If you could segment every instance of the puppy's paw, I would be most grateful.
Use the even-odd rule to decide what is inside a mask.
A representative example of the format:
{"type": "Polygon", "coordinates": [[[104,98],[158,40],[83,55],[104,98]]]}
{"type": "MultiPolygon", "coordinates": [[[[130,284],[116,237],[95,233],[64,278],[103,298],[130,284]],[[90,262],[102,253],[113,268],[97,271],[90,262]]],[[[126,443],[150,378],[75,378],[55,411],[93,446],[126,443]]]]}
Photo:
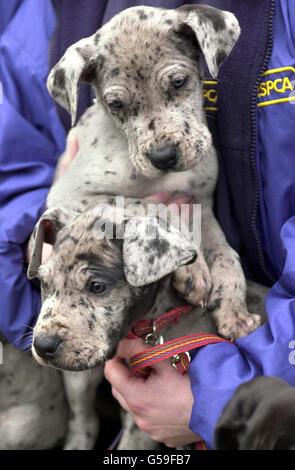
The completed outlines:
{"type": "Polygon", "coordinates": [[[66,441],[63,448],[65,450],[92,450],[95,444],[97,437],[99,429],[99,421],[94,413],[92,416],[85,417],[85,421],[83,420],[76,420],[74,419],[69,421],[69,427],[67,436],[66,441]]]}
{"type": "Polygon", "coordinates": [[[179,268],[173,275],[173,286],[191,305],[205,305],[212,287],[212,282],[210,273],[207,265],[202,255],[200,253],[197,260],[192,264],[179,268]]]}
{"type": "Polygon", "coordinates": [[[213,312],[214,318],[215,318],[218,331],[222,336],[228,339],[233,340],[248,335],[261,325],[261,317],[258,315],[249,313],[245,308],[238,307],[234,309],[232,305],[228,305],[223,307],[217,311],[213,312]]]}

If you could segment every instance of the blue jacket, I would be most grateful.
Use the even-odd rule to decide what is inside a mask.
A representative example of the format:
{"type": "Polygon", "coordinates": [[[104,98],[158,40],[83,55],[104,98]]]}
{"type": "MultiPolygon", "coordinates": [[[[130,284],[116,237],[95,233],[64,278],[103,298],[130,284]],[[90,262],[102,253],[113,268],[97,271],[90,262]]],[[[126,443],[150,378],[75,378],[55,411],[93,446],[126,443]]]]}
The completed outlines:
{"type": "Polygon", "coordinates": [[[246,2],[242,8],[239,2],[232,2],[231,10],[235,12],[241,23],[242,35],[230,58],[222,69],[218,86],[218,106],[220,110],[214,135],[220,152],[220,175],[217,194],[217,212],[222,226],[233,246],[241,253],[245,269],[251,277],[260,280],[276,280],[266,300],[266,309],[269,323],[234,344],[224,343],[207,346],[196,353],[189,370],[192,388],[195,399],[192,411],[190,427],[204,438],[209,448],[213,448],[213,434],[216,423],[224,407],[240,384],[259,375],[270,375],[280,377],[295,386],[294,352],[295,342],[295,198],[295,168],[294,164],[295,146],[293,131],[295,115],[294,96],[295,36],[293,27],[295,20],[295,3],[287,0],[277,0],[274,8],[273,2],[246,2]]]}
{"type": "MultiPolygon", "coordinates": [[[[291,25],[294,17],[294,1],[278,0],[274,9],[274,0],[238,2],[231,0],[209,0],[202,2],[169,1],[159,0],[157,6],[174,8],[184,3],[206,3],[233,11],[239,19],[242,29],[242,35],[229,59],[223,65],[219,76],[218,97],[218,111],[208,110],[209,120],[220,158],[220,173],[217,191],[216,206],[217,215],[230,243],[241,255],[244,268],[250,278],[273,285],[266,303],[269,323],[235,344],[222,343],[205,347],[196,353],[189,370],[195,400],[191,418],[191,428],[205,439],[209,447],[213,448],[213,430],[224,406],[239,384],[259,374],[276,375],[295,385],[295,379],[291,341],[295,338],[293,314],[295,291],[295,273],[292,267],[295,252],[295,200],[292,196],[295,189],[294,143],[292,136],[295,108],[292,104],[292,77],[294,73],[295,51],[291,25]]],[[[69,127],[69,120],[65,112],[55,105],[46,90],[45,81],[50,67],[58,60],[69,45],[84,36],[90,35],[115,13],[128,6],[144,3],[127,0],[84,0],[83,5],[83,21],[81,21],[81,3],[77,0],[40,1],[36,0],[11,0],[0,5],[0,79],[3,92],[3,102],[0,106],[0,285],[2,308],[0,315],[0,328],[11,342],[24,349],[30,345],[30,339],[25,336],[34,324],[40,309],[40,294],[37,286],[27,280],[23,249],[36,221],[43,210],[46,196],[52,181],[55,164],[65,145],[65,134],[69,127]]],[[[90,103],[90,90],[84,85],[79,104],[79,115],[90,103]]],[[[155,5],[153,0],[144,4],[155,5]]]]}
{"type": "Polygon", "coordinates": [[[0,290],[1,300],[0,329],[12,343],[20,347],[26,348],[30,342],[25,336],[34,324],[40,310],[41,302],[39,289],[27,279],[24,258],[24,245],[31,233],[38,218],[43,211],[47,193],[51,184],[57,159],[63,150],[65,143],[65,132],[59,121],[55,106],[46,89],[45,83],[48,72],[47,45],[55,24],[55,19],[50,2],[41,2],[34,0],[16,1],[0,3],[1,34],[0,39],[0,78],[2,93],[2,104],[0,104],[0,290]]]}

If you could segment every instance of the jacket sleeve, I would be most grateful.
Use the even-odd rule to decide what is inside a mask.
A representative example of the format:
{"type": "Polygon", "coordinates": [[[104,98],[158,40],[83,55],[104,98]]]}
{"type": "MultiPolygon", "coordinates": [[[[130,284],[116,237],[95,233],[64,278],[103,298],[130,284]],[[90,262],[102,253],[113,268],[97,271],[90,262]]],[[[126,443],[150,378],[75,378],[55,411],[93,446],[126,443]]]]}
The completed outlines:
{"type": "Polygon", "coordinates": [[[64,149],[65,135],[57,116],[53,102],[46,89],[46,77],[48,73],[47,56],[48,41],[52,32],[55,20],[50,2],[37,2],[33,0],[24,0],[4,28],[0,37],[0,83],[1,87],[0,122],[0,278],[1,305],[0,316],[0,329],[11,343],[25,349],[30,343],[30,335],[25,336],[34,324],[40,308],[40,289],[27,279],[24,252],[24,246],[33,230],[35,224],[44,209],[46,196],[51,184],[57,159],[64,149]]]}
{"type": "Polygon", "coordinates": [[[221,343],[214,345],[208,345],[197,352],[191,364],[189,371],[194,400],[190,424],[192,430],[202,436],[209,448],[213,448],[213,438],[215,426],[226,404],[230,399],[239,385],[260,375],[275,376],[283,379],[291,385],[295,386],[295,265],[295,215],[284,224],[281,233],[281,238],[286,256],[284,269],[280,279],[271,289],[266,299],[266,310],[268,318],[268,322],[246,337],[238,339],[235,344],[221,343]]]}

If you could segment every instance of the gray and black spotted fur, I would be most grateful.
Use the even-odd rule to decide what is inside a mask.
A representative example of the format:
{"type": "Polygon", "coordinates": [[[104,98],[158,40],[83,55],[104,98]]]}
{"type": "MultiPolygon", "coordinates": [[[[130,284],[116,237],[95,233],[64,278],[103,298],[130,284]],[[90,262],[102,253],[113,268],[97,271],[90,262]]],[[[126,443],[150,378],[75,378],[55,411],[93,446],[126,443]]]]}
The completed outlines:
{"type": "Polygon", "coordinates": [[[246,283],[237,253],[229,246],[213,213],[213,196],[218,172],[217,160],[203,110],[202,82],[204,73],[203,64],[204,58],[211,73],[215,78],[222,62],[228,55],[238,38],[240,30],[234,14],[202,5],[187,5],[175,10],[169,10],[150,7],[136,7],[125,10],[113,18],[91,37],[85,38],[68,48],[63,57],[50,73],[47,84],[52,96],[71,113],[73,125],[75,121],[79,82],[86,82],[93,85],[97,98],[97,103],[87,110],[74,129],[80,143],[80,151],[65,177],[56,182],[55,189],[48,197],[49,207],[58,206],[62,200],[71,205],[77,201],[77,193],[84,196],[78,201],[82,210],[97,193],[141,197],[160,191],[181,192],[192,195],[202,206],[202,243],[197,261],[189,267],[181,268],[175,275],[174,284],[177,290],[190,302],[196,305],[206,303],[215,320],[220,334],[230,338],[241,337],[254,330],[260,323],[259,316],[249,314],[245,302],[246,283]],[[164,146],[176,148],[177,162],[171,171],[160,169],[153,164],[150,157],[151,153],[164,146]]]}
{"type": "MultiPolygon", "coordinates": [[[[71,113],[73,125],[75,123],[79,82],[92,83],[98,101],[85,112],[73,130],[79,141],[79,152],[65,174],[54,183],[47,200],[48,209],[39,222],[31,242],[32,259],[29,268],[29,277],[38,276],[41,282],[43,304],[33,336],[56,335],[61,342],[55,355],[45,363],[70,371],[92,368],[114,355],[119,341],[135,321],[144,316],[153,318],[183,303],[170,283],[194,305],[207,300],[212,317],[198,306],[178,324],[166,328],[163,333],[166,340],[193,332],[215,331],[214,317],[220,333],[227,337],[244,336],[260,324],[259,316],[248,314],[245,300],[246,284],[237,253],[229,247],[213,213],[213,197],[217,176],[217,160],[203,110],[202,84],[204,57],[212,75],[216,76],[220,65],[230,52],[239,35],[239,26],[233,14],[208,7],[191,5],[172,10],[147,7],[135,7],[121,12],[92,36],[81,40],[69,48],[61,60],[51,71],[48,80],[48,88],[54,98],[71,113]],[[146,242],[141,227],[142,220],[124,213],[136,236],[132,248],[130,239],[97,239],[96,227],[103,218],[110,223],[115,194],[138,199],[160,191],[192,194],[202,206],[202,245],[198,250],[198,259],[190,265],[185,265],[194,259],[196,247],[179,233],[164,232],[165,248],[154,245],[143,246],[146,242]],[[150,153],[164,145],[177,147],[177,165],[169,172],[156,168],[150,161],[150,153]],[[53,254],[46,263],[41,264],[41,248],[43,241],[53,244],[53,254]],[[94,281],[107,287],[101,296],[90,290],[94,281]]],[[[130,443],[126,436],[121,448],[139,448],[141,443],[130,443]]],[[[164,230],[157,218],[149,222],[164,230]]],[[[33,348],[34,355],[40,363],[45,364],[33,348]]],[[[85,383],[86,377],[83,373],[79,384],[85,383]]]]}
{"type": "MultiPolygon", "coordinates": [[[[77,212],[67,209],[48,209],[39,220],[31,245],[32,255],[28,271],[29,278],[37,277],[41,280],[42,308],[34,332],[34,338],[41,336],[55,336],[61,339],[61,344],[57,353],[47,363],[61,369],[77,371],[95,367],[115,355],[118,343],[126,334],[132,325],[157,305],[155,301],[157,294],[164,296],[163,285],[156,284],[180,267],[194,260],[197,255],[196,246],[170,224],[166,227],[158,217],[136,216],[127,216],[131,208],[121,210],[110,204],[101,205],[108,197],[100,197],[101,202],[83,212],[77,212]],[[124,227],[122,240],[114,233],[114,239],[102,238],[98,237],[98,227],[111,227],[114,232],[117,227],[114,223],[121,216],[124,227]],[[53,239],[54,246],[53,252],[47,263],[41,264],[42,243],[53,239]],[[95,282],[99,283],[106,288],[101,294],[92,289],[95,282]],[[158,239],[147,237],[145,229],[150,230],[152,226],[158,239]]],[[[39,362],[44,363],[35,350],[33,344],[33,353],[39,362]]],[[[184,301],[178,300],[178,304],[184,301]]]]}
{"type": "MultiPolygon", "coordinates": [[[[197,254],[196,246],[179,231],[169,224],[163,224],[159,218],[140,215],[130,215],[130,202],[138,206],[138,200],[125,200],[126,208],[121,210],[111,204],[110,199],[106,196],[98,196],[95,205],[82,212],[65,209],[48,209],[40,219],[32,241],[32,258],[28,271],[29,277],[37,277],[41,280],[42,298],[42,307],[34,332],[34,338],[53,336],[59,338],[60,344],[55,354],[45,359],[39,356],[33,345],[33,355],[41,365],[48,365],[69,371],[82,371],[91,367],[96,369],[115,354],[119,341],[123,338],[134,323],[143,318],[154,318],[184,303],[171,284],[171,275],[178,267],[192,262],[197,254]],[[122,217],[125,227],[123,240],[118,238],[108,239],[99,236],[98,227],[113,227],[115,235],[116,226],[112,222],[118,220],[118,216],[122,217]],[[43,241],[51,241],[54,245],[52,255],[46,263],[40,264],[40,259],[43,241]],[[152,226],[159,235],[159,244],[146,236],[145,228],[152,226]],[[92,288],[93,281],[105,286],[104,292],[95,292],[92,288]]],[[[160,331],[165,340],[176,339],[189,333],[216,332],[216,328],[210,316],[199,305],[190,313],[185,315],[179,323],[166,326],[160,331]]],[[[126,431],[120,445],[120,449],[153,449],[159,445],[154,442],[144,433],[134,429],[135,425],[129,416],[126,422],[126,431]]],[[[251,283],[248,288],[251,295],[248,304],[259,313],[263,313],[263,304],[267,289],[251,283]]],[[[82,380],[88,379],[82,374],[82,380]]],[[[145,207],[147,202],[141,202],[145,207]]]]}

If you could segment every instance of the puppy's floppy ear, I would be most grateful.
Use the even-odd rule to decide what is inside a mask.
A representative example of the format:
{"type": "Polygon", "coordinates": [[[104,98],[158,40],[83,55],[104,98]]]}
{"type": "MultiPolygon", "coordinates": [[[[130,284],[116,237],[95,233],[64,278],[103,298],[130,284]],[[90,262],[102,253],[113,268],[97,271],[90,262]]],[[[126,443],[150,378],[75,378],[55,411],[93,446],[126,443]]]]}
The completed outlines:
{"type": "Polygon", "coordinates": [[[29,242],[30,261],[27,272],[28,279],[36,278],[38,274],[38,269],[41,264],[43,243],[54,245],[57,232],[66,225],[72,216],[72,213],[63,208],[53,208],[45,211],[37,223],[35,227],[29,242]]]}
{"type": "Polygon", "coordinates": [[[232,12],[225,11],[204,5],[185,5],[177,9],[180,15],[180,19],[175,31],[185,35],[189,35],[193,32],[206,61],[209,70],[212,76],[216,79],[219,68],[223,61],[230,53],[240,34],[240,29],[238,21],[232,12]]]}
{"type": "Polygon", "coordinates": [[[127,281],[133,286],[143,286],[154,282],[175,271],[181,266],[194,262],[197,257],[197,253],[196,246],[190,241],[177,229],[170,224],[156,217],[142,217],[138,216],[132,218],[126,223],[125,228],[123,244],[123,257],[124,271],[127,281]]]}
{"type": "Polygon", "coordinates": [[[54,99],[71,114],[72,127],[75,124],[77,108],[79,82],[83,82],[91,84],[95,81],[97,72],[103,64],[104,58],[99,54],[98,50],[99,32],[87,38],[82,39],[68,48],[63,56],[55,66],[51,70],[47,80],[47,86],[48,90],[54,99]]]}

